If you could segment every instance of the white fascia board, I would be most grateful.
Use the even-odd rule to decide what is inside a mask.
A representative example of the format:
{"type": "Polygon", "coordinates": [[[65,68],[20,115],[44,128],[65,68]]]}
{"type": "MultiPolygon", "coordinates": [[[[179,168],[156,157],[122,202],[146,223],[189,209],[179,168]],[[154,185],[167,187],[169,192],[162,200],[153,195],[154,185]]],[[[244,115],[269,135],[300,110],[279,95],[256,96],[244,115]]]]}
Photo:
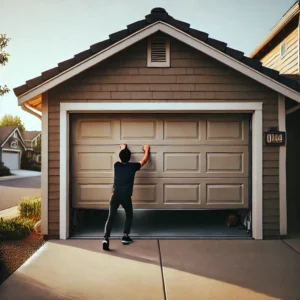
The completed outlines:
{"type": "Polygon", "coordinates": [[[18,97],[19,105],[56,86],[77,75],[82,72],[134,44],[158,31],[161,31],[200,51],[251,78],[279,93],[300,103],[300,94],[292,89],[280,83],[257,71],[238,61],[226,54],[187,34],[168,24],[159,21],[129,36],[98,53],[61,73],[18,97]]]}

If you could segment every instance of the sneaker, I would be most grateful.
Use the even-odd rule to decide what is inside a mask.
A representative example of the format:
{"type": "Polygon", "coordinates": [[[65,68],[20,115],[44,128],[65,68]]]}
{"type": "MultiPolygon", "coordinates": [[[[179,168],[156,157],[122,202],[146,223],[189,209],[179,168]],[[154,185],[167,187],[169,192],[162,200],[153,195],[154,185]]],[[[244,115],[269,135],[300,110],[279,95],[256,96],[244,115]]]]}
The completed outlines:
{"type": "Polygon", "coordinates": [[[123,236],[122,241],[123,244],[129,244],[133,242],[133,240],[128,236],[123,236]]]}
{"type": "Polygon", "coordinates": [[[105,237],[102,243],[103,245],[103,250],[108,251],[109,249],[109,240],[106,236],[106,239],[105,237]]]}

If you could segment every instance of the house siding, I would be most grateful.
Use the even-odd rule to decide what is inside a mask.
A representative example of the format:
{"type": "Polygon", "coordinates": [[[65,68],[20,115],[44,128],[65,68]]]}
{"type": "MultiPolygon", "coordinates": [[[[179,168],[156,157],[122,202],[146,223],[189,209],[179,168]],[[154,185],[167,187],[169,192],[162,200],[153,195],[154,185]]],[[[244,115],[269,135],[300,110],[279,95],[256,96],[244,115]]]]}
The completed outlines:
{"type": "MultiPolygon", "coordinates": [[[[122,52],[90,69],[49,91],[49,205],[49,236],[58,237],[59,233],[59,142],[59,132],[60,102],[202,102],[206,101],[223,102],[252,102],[256,101],[263,102],[263,121],[264,131],[278,126],[278,98],[277,94],[264,86],[213,59],[178,41],[171,39],[171,68],[147,68],[147,40],[141,41],[122,52]]],[[[264,147],[263,160],[263,203],[264,237],[279,237],[279,148],[272,148],[264,147]]]]}
{"type": "Polygon", "coordinates": [[[270,68],[274,69],[278,71],[282,74],[299,74],[299,33],[297,27],[292,33],[287,36],[284,40],[275,47],[265,56],[261,60],[264,66],[270,68]],[[287,47],[286,54],[281,58],[280,49],[281,45],[285,40],[287,47]]]}

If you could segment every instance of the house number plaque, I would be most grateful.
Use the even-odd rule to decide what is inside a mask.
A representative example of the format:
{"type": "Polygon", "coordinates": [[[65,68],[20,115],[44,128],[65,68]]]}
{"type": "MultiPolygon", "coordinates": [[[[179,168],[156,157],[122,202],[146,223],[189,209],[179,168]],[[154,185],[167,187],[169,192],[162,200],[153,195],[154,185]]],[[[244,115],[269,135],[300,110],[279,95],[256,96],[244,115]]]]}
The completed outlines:
{"type": "Polygon", "coordinates": [[[264,133],[265,137],[265,143],[266,145],[275,146],[280,146],[285,145],[286,136],[285,132],[280,131],[276,130],[271,130],[269,131],[264,133]]]}

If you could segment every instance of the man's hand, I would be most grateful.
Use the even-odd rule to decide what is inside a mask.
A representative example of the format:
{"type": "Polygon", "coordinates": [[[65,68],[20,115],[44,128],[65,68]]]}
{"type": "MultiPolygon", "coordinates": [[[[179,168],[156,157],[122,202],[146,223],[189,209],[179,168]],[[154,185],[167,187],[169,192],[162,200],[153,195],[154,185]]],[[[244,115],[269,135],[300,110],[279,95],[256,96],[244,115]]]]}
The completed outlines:
{"type": "Polygon", "coordinates": [[[121,151],[122,150],[127,148],[127,144],[121,144],[120,147],[121,151]]]}
{"type": "Polygon", "coordinates": [[[145,152],[149,152],[150,150],[150,146],[148,145],[144,145],[143,148],[144,153],[145,152]]]}
{"type": "Polygon", "coordinates": [[[144,156],[142,160],[140,162],[141,166],[145,165],[147,162],[149,157],[150,147],[149,145],[144,145],[143,148],[144,152],[144,156]]]}

